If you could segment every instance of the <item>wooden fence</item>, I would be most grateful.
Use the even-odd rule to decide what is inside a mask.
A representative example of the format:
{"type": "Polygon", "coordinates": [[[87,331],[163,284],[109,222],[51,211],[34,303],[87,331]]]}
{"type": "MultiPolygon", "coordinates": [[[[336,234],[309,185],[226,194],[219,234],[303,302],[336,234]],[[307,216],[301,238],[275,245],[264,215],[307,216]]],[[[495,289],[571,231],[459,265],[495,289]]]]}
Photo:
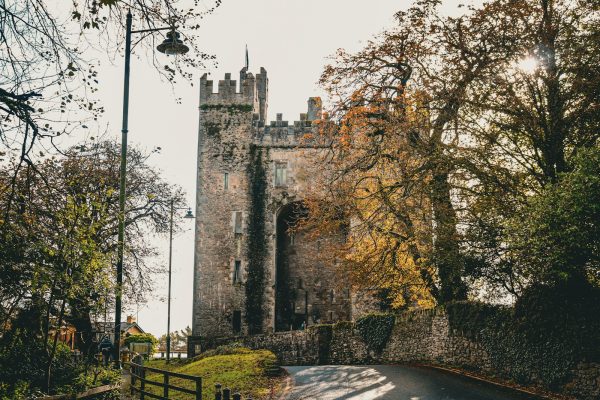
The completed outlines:
{"type": "Polygon", "coordinates": [[[106,385],[90,389],[84,392],[78,393],[57,395],[38,398],[38,400],[71,400],[92,398],[112,391],[119,390],[119,385],[106,385]]]}
{"type": "MultiPolygon", "coordinates": [[[[145,400],[147,398],[163,400],[169,400],[169,395],[172,391],[189,394],[191,399],[198,400],[202,400],[202,378],[197,376],[182,374],[141,365],[134,362],[130,362],[131,380],[131,395],[137,397],[141,400],[145,400]],[[195,390],[173,385],[170,378],[177,378],[193,382],[195,386],[195,390]],[[152,372],[162,377],[162,382],[153,381],[146,378],[146,372],[152,372]],[[147,391],[147,385],[158,387],[162,389],[162,395],[147,391]]],[[[221,384],[215,384],[215,400],[243,400],[239,393],[232,393],[229,388],[222,388],[221,384]]],[[[251,396],[244,399],[247,400],[252,400],[251,396]]]]}
{"type": "Polygon", "coordinates": [[[169,393],[173,391],[181,393],[185,393],[191,395],[191,399],[202,400],[202,378],[195,376],[177,373],[169,371],[148,367],[132,362],[129,364],[131,368],[131,384],[130,389],[132,395],[139,395],[139,400],[144,400],[147,398],[163,400],[169,400],[169,393]],[[174,385],[170,382],[170,378],[178,378],[187,381],[192,381],[195,389],[190,389],[174,385]],[[162,382],[153,381],[146,378],[146,372],[153,372],[162,376],[162,382]],[[162,395],[155,394],[146,390],[148,385],[158,387],[162,389],[162,395]],[[139,387],[135,385],[139,383],[139,387]]]}

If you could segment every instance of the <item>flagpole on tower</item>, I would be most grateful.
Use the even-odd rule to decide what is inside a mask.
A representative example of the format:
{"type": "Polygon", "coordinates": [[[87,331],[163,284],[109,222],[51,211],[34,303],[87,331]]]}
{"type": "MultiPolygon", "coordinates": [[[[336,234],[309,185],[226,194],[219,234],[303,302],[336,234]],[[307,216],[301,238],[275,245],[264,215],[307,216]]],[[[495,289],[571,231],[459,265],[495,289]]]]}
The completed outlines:
{"type": "Polygon", "coordinates": [[[249,69],[249,60],[248,47],[246,43],[245,54],[245,67],[248,72],[249,69]]]}

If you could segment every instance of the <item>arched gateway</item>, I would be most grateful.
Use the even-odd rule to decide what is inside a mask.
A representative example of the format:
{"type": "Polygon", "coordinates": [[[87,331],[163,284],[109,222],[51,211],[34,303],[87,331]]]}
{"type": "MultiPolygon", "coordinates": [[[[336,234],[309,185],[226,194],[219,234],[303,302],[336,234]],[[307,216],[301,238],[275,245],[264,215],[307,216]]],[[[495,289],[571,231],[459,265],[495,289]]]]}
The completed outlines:
{"type": "Polygon", "coordinates": [[[308,216],[308,210],[300,200],[283,206],[277,216],[276,235],[276,265],[275,330],[280,331],[302,329],[313,324],[334,322],[340,320],[349,320],[351,312],[350,307],[349,290],[339,283],[338,275],[321,260],[320,254],[329,240],[341,240],[342,235],[322,237],[315,240],[298,228],[299,222],[308,216]]]}

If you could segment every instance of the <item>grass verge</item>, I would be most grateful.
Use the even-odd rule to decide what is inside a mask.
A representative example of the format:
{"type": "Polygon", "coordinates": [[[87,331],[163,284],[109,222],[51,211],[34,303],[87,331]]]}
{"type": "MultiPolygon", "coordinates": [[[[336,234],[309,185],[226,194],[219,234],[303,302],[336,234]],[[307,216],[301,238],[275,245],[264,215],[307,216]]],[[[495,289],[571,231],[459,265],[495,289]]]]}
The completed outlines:
{"type": "MultiPolygon", "coordinates": [[[[251,350],[244,348],[237,348],[222,354],[212,352],[201,355],[190,361],[172,361],[169,365],[163,360],[155,360],[145,363],[146,366],[191,375],[202,377],[203,400],[213,400],[215,396],[215,384],[220,383],[223,388],[232,388],[232,393],[239,392],[244,399],[252,395],[252,399],[269,400],[278,398],[277,395],[281,390],[285,380],[283,376],[273,376],[273,365],[277,365],[277,360],[274,354],[267,350],[251,350]]],[[[194,382],[175,378],[170,378],[170,384],[177,386],[194,389],[194,382]]],[[[186,400],[194,397],[190,395],[170,390],[169,399],[180,400],[186,400]]],[[[163,375],[156,373],[150,373],[145,378],[157,382],[163,382],[163,375]]],[[[157,394],[162,394],[162,389],[152,385],[146,385],[147,390],[157,394]]]]}

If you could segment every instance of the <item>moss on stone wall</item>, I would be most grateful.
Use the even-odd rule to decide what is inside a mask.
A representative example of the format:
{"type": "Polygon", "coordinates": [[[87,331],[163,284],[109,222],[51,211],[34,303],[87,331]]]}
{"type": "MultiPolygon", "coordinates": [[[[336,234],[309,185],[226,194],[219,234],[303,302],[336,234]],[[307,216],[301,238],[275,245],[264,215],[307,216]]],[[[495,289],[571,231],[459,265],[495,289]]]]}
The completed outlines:
{"type": "Polygon", "coordinates": [[[370,349],[378,353],[381,353],[385,347],[390,337],[395,321],[395,314],[374,314],[368,314],[358,319],[357,320],[355,325],[363,340],[370,349]]]}
{"type": "Polygon", "coordinates": [[[266,209],[266,199],[267,179],[263,159],[262,149],[251,144],[250,149],[250,160],[247,171],[249,182],[250,207],[248,218],[248,272],[246,284],[246,320],[250,335],[262,332],[264,315],[265,268],[268,251],[265,225],[266,209]]]}
{"type": "Polygon", "coordinates": [[[204,124],[206,131],[207,136],[216,137],[220,136],[221,126],[217,123],[213,123],[205,122],[204,124]]]}
{"type": "Polygon", "coordinates": [[[445,305],[452,334],[462,336],[481,345],[488,355],[494,369],[503,373],[506,377],[523,384],[540,383],[554,391],[570,379],[571,372],[580,361],[593,362],[600,362],[600,289],[594,288],[584,285],[573,288],[565,285],[547,286],[539,285],[526,290],[516,303],[514,308],[505,307],[473,302],[456,302],[445,305]]]}
{"type": "Polygon", "coordinates": [[[251,104],[201,104],[200,109],[205,111],[208,110],[213,110],[231,112],[248,112],[252,111],[253,107],[251,104]]]}
{"type": "Polygon", "coordinates": [[[318,324],[307,327],[309,332],[317,337],[318,349],[318,365],[325,365],[329,364],[330,359],[331,347],[331,343],[333,336],[333,324],[318,324]]]}

